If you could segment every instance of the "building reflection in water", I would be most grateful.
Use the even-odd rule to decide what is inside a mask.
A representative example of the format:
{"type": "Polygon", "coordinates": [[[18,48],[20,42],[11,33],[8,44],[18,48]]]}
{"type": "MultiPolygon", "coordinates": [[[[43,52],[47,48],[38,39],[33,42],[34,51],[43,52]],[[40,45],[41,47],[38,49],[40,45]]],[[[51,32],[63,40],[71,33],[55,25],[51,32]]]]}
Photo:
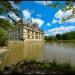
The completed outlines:
{"type": "Polygon", "coordinates": [[[24,43],[24,51],[23,49],[24,53],[25,54],[23,54],[26,59],[35,59],[41,61],[43,57],[43,54],[44,42],[38,42],[34,43],[30,42],[32,43],[24,43]]]}
{"type": "Polygon", "coordinates": [[[31,43],[26,42],[26,43],[21,42],[19,43],[13,43],[9,44],[8,48],[9,46],[8,51],[6,58],[4,59],[3,60],[1,64],[0,63],[0,68],[1,70],[4,66],[12,64],[16,64],[18,60],[19,61],[26,59],[35,59],[40,61],[43,60],[43,54],[44,42],[29,42],[31,43]]]}

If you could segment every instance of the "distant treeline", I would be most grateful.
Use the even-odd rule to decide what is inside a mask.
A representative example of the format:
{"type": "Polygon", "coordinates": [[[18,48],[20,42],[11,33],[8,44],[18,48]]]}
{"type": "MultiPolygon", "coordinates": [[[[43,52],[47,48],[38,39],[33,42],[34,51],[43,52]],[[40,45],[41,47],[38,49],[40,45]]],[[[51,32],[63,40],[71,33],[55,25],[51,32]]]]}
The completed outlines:
{"type": "Polygon", "coordinates": [[[54,41],[59,40],[75,40],[75,31],[72,31],[67,33],[61,34],[57,34],[54,36],[45,36],[45,40],[46,40],[50,41],[48,40],[52,41],[56,40],[54,41]]]}

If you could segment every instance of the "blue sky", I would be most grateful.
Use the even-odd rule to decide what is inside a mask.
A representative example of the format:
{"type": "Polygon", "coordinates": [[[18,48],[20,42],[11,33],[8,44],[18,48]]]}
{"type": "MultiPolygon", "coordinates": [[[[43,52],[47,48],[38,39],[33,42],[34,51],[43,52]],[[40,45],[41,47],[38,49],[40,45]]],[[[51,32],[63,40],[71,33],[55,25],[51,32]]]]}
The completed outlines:
{"type": "MultiPolygon", "coordinates": [[[[46,1],[22,1],[18,6],[14,6],[19,9],[20,9],[23,15],[24,20],[31,20],[33,23],[37,23],[39,27],[40,28],[44,30],[45,35],[48,35],[46,36],[51,35],[55,35],[59,33],[60,34],[67,32],[74,31],[75,29],[75,18],[65,21],[67,22],[62,23],[61,20],[63,17],[67,17],[72,15],[72,10],[69,10],[65,12],[63,12],[61,8],[46,7],[46,4],[52,4],[53,2],[54,1],[49,1],[46,3],[46,1]]],[[[18,19],[19,19],[19,18],[15,16],[15,15],[11,13],[10,15],[15,18],[18,19]]],[[[63,1],[60,3],[64,4],[64,1],[63,1]]]]}

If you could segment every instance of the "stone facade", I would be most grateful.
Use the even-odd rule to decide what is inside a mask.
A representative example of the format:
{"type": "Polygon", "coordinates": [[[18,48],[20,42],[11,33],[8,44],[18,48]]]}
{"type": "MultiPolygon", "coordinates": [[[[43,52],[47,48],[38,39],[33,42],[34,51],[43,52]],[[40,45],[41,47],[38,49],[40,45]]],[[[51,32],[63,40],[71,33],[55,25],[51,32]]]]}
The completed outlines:
{"type": "Polygon", "coordinates": [[[44,32],[38,28],[37,24],[32,25],[28,24],[22,24],[21,26],[19,22],[17,26],[16,24],[16,27],[13,29],[9,30],[8,34],[9,36],[9,40],[21,40],[25,42],[36,41],[44,41],[44,32]]]}

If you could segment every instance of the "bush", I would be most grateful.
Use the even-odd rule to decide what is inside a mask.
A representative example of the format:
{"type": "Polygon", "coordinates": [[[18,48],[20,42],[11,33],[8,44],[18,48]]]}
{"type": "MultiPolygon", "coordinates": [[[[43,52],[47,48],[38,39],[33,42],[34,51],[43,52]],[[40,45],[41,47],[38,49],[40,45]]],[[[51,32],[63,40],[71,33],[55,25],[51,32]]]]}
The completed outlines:
{"type": "Polygon", "coordinates": [[[7,41],[7,31],[1,27],[0,28],[0,46],[2,46],[6,45],[7,41]]]}

